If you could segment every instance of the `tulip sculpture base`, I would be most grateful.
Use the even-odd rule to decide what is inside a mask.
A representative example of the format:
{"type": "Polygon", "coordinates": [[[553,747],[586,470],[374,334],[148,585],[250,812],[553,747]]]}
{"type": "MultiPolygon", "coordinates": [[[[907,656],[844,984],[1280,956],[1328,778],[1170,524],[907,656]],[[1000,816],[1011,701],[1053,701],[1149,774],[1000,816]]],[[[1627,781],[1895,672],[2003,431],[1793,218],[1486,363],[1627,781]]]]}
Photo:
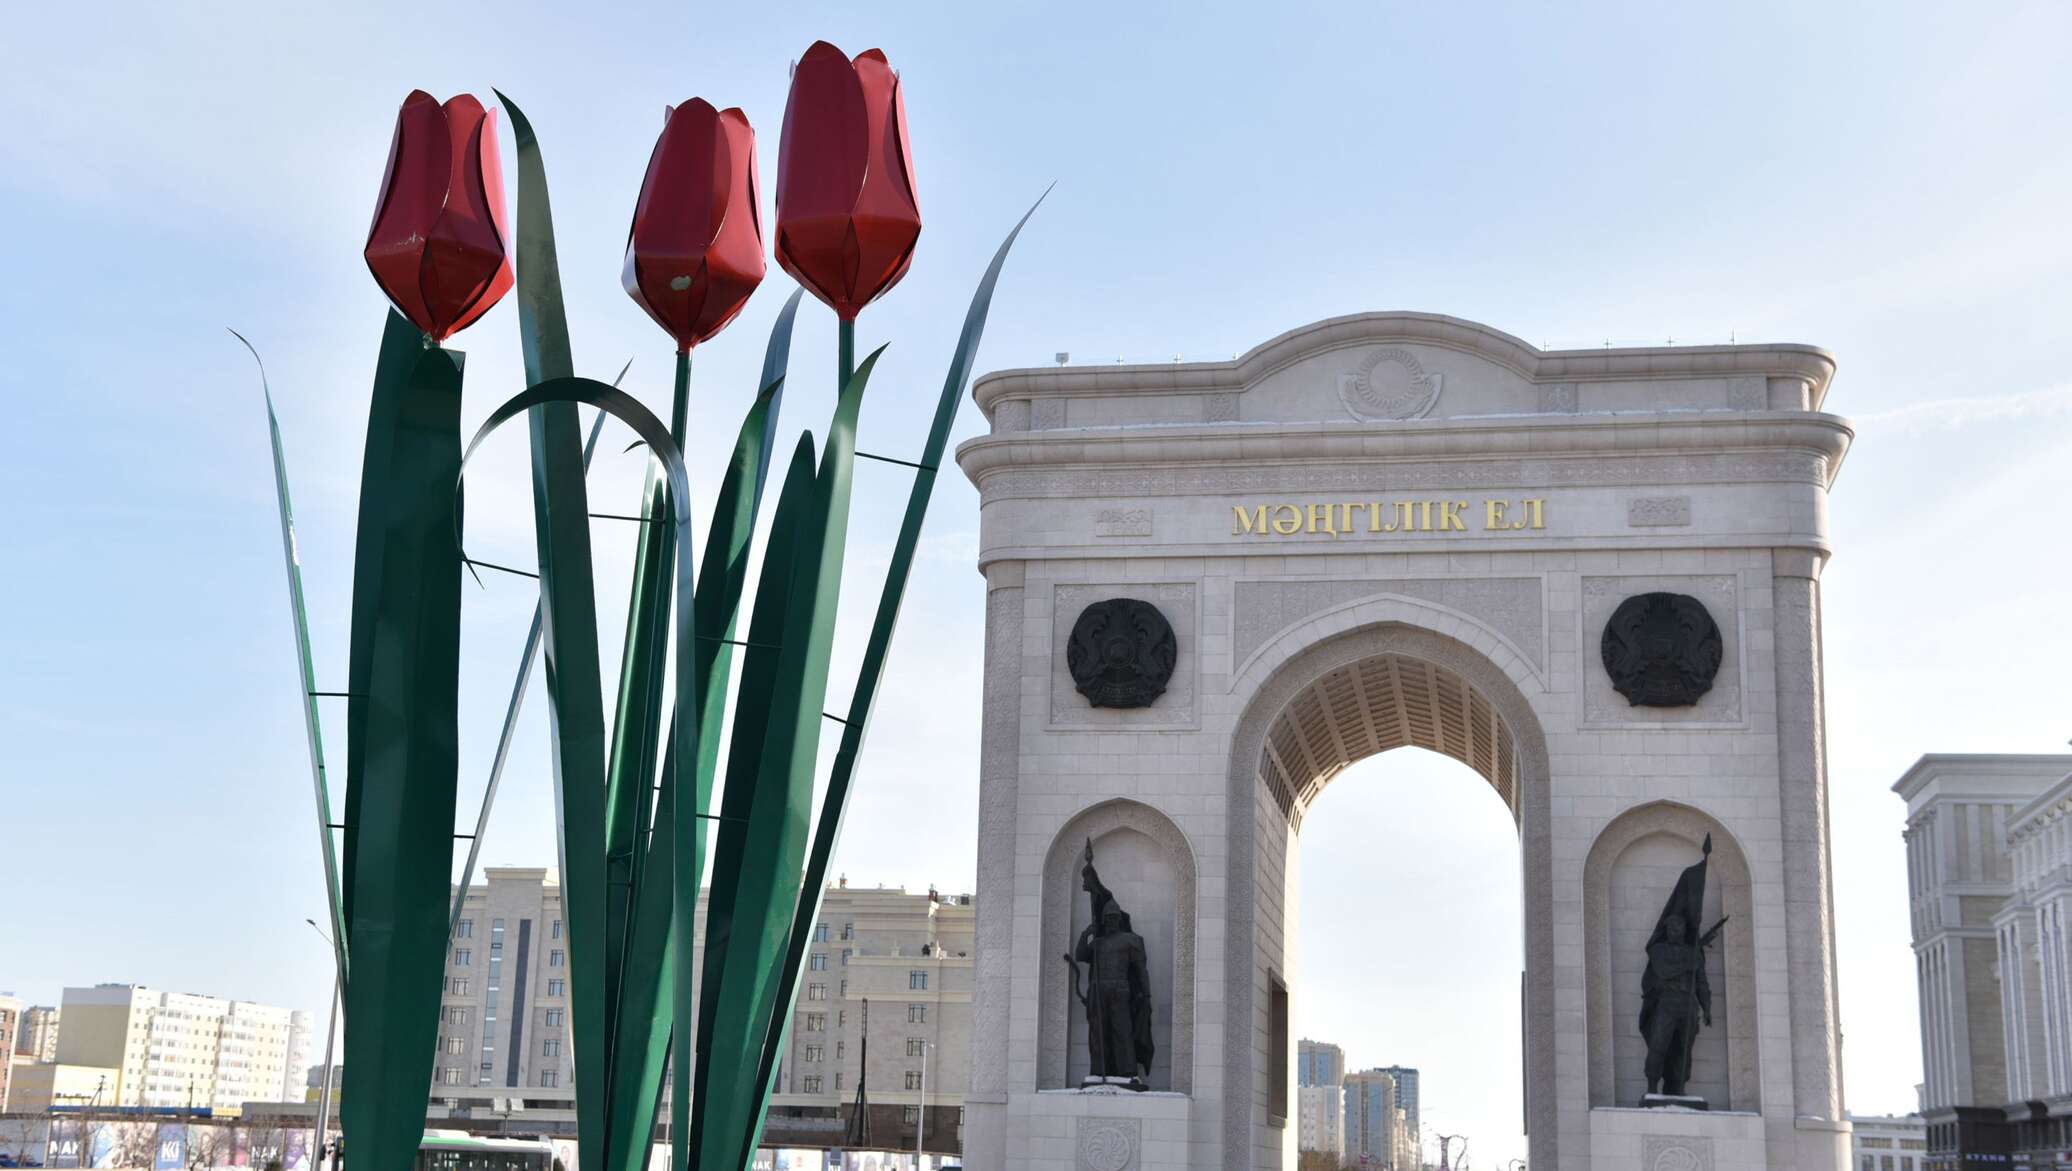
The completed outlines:
{"type": "MultiPolygon", "coordinates": [[[[524,114],[504,98],[518,146],[515,276],[527,389],[492,412],[463,452],[458,439],[462,356],[429,340],[479,315],[510,283],[501,267],[468,284],[437,328],[391,314],[370,407],[354,577],[342,863],[335,864],[311,661],[278,431],[274,463],[347,1020],[346,1061],[396,1092],[350,1096],[343,1107],[356,1165],[400,1169],[413,1160],[424,1120],[421,1088],[432,1084],[446,948],[457,913],[448,902],[455,836],[458,648],[462,573],[484,568],[532,577],[534,571],[469,560],[460,549],[461,479],[469,455],[504,424],[523,415],[529,427],[539,602],[474,838],[478,850],[536,647],[544,648],[559,826],[580,1161],[588,1171],[645,1171],[666,1061],[674,1054],[673,1167],[741,1171],[754,1153],[820,903],[939,465],[970,376],[996,282],[1025,215],[999,248],[972,299],[926,437],[910,461],[914,478],[845,713],[826,712],[860,418],[877,353],[854,363],[854,310],[841,312],[838,399],[823,442],[801,435],[782,468],[744,636],[738,637],[799,296],[779,313],[757,387],[728,456],[702,551],[694,546],[684,439],[713,431],[691,404],[689,340],[681,341],[669,426],[624,391],[574,374],[540,144],[524,114]],[[579,405],[629,425],[649,458],[618,686],[609,722],[601,675],[579,405]],[[832,726],[841,736],[815,809],[820,736],[832,726]],[[710,881],[702,947],[694,947],[699,886],[710,881]]],[[[424,162],[425,140],[463,160],[450,173],[493,192],[494,139],[479,116],[459,138],[432,135],[440,107],[414,94],[400,122],[384,199],[449,172],[424,162]]],[[[406,235],[384,212],[368,249],[378,279],[402,270],[399,250],[444,239],[435,230],[406,235]]],[[[501,196],[468,225],[502,246],[501,196]]],[[[683,327],[706,338],[739,308],[736,302],[683,327]]],[[[856,63],[886,93],[882,53],[856,63]]],[[[862,301],[883,291],[906,269],[902,253],[862,301]]],[[[642,302],[665,326],[677,320],[660,296],[642,302]]],[[[465,122],[474,100],[455,98],[444,110],[465,122]]],[[[406,310],[413,290],[390,290],[406,310]]]]}

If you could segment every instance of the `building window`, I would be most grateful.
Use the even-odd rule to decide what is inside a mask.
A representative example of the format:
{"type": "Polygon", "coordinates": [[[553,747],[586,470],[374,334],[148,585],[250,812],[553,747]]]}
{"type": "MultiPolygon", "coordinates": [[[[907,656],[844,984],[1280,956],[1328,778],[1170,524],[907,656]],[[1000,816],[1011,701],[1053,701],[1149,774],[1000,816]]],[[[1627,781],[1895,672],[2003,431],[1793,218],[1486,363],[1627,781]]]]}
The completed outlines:
{"type": "Polygon", "coordinates": [[[844,1076],[841,1072],[834,1073],[834,1088],[837,1093],[841,1092],[844,1087],[844,1076]]]}
{"type": "Polygon", "coordinates": [[[554,1008],[545,1010],[545,1017],[544,1024],[548,1027],[562,1027],[564,1023],[564,1009],[554,1008]]]}
{"type": "Polygon", "coordinates": [[[542,1044],[542,1056],[549,1057],[559,1057],[561,1049],[561,1043],[559,1039],[547,1039],[542,1044]]]}
{"type": "Polygon", "coordinates": [[[461,948],[455,950],[453,954],[453,965],[458,966],[472,966],[472,949],[461,948]]]}
{"type": "Polygon", "coordinates": [[[464,1038],[457,1036],[452,1036],[444,1039],[443,1046],[444,1052],[449,1055],[460,1055],[464,1052],[465,1044],[464,1038]]]}
{"type": "Polygon", "coordinates": [[[446,1019],[449,1024],[467,1025],[469,1012],[468,1008],[455,1006],[446,1008],[446,1019]]]}
{"type": "Polygon", "coordinates": [[[854,939],[854,922],[845,923],[842,929],[840,938],[844,941],[849,941],[854,939]]]}
{"type": "Polygon", "coordinates": [[[920,1116],[920,1110],[918,1106],[907,1106],[903,1108],[903,1119],[906,1124],[911,1125],[918,1123],[920,1116]]]}
{"type": "Polygon", "coordinates": [[[840,981],[840,995],[843,999],[847,999],[847,990],[848,980],[844,979],[840,981]]]}
{"type": "Polygon", "coordinates": [[[492,921],[492,932],[499,932],[504,931],[506,926],[505,920],[501,918],[494,918],[492,921]]]}
{"type": "Polygon", "coordinates": [[[838,1060],[845,1056],[846,1042],[842,1040],[837,1040],[836,1045],[836,1057],[838,1060]]]}
{"type": "Polygon", "coordinates": [[[490,1061],[484,1061],[479,1064],[480,1071],[486,1074],[492,1070],[494,1064],[490,1061]]]}
{"type": "Polygon", "coordinates": [[[825,1053],[824,1045],[806,1045],[803,1051],[803,1060],[807,1062],[816,1063],[823,1061],[825,1053]]]}
{"type": "Polygon", "coordinates": [[[825,1032],[827,1025],[827,1017],[825,1013],[809,1013],[806,1017],[805,1029],[810,1032],[825,1032]]]}
{"type": "Polygon", "coordinates": [[[551,950],[549,957],[549,967],[560,967],[564,966],[565,958],[565,953],[560,950],[551,950]]]}
{"type": "Polygon", "coordinates": [[[919,1090],[921,1086],[922,1074],[917,1070],[910,1070],[905,1072],[905,1090],[919,1090]]]}
{"type": "Polygon", "coordinates": [[[906,1054],[910,1057],[919,1057],[924,1056],[926,1043],[923,1038],[911,1037],[906,1039],[906,1054]]]}
{"type": "Polygon", "coordinates": [[[818,1075],[807,1075],[801,1078],[801,1092],[808,1094],[817,1094],[822,1092],[822,1077],[818,1075]]]}
{"type": "Polygon", "coordinates": [[[852,955],[852,949],[848,948],[844,948],[841,952],[841,964],[846,967],[849,963],[852,955]]]}
{"type": "Polygon", "coordinates": [[[472,938],[473,919],[460,919],[457,924],[455,932],[455,938],[472,938]]]}
{"type": "Polygon", "coordinates": [[[539,1086],[549,1088],[558,1087],[559,1071],[553,1070],[548,1070],[540,1072],[539,1079],[539,1086]]]}
{"type": "Polygon", "coordinates": [[[923,970],[912,970],[909,974],[909,990],[926,990],[928,986],[928,973],[923,970]]]}
{"type": "Polygon", "coordinates": [[[819,922],[814,929],[813,942],[824,942],[828,941],[829,935],[829,928],[828,924],[824,922],[819,922]]]}
{"type": "Polygon", "coordinates": [[[445,1067],[440,1070],[442,1085],[457,1086],[462,1084],[462,1070],[458,1067],[445,1067]]]}
{"type": "Polygon", "coordinates": [[[547,996],[552,997],[560,997],[565,995],[565,980],[559,979],[549,979],[547,983],[547,996]]]}
{"type": "Polygon", "coordinates": [[[809,983],[807,989],[807,1000],[812,1001],[823,1001],[827,999],[827,985],[823,983],[809,983]]]}
{"type": "Polygon", "coordinates": [[[838,1010],[837,1015],[837,1028],[846,1028],[846,1010],[838,1010]]]}
{"type": "Polygon", "coordinates": [[[826,971],[828,967],[826,954],[822,952],[813,952],[809,960],[809,969],[815,971],[826,971]]]}
{"type": "Polygon", "coordinates": [[[926,1006],[919,1004],[910,1004],[908,1015],[909,1023],[926,1023],[926,1006]]]}
{"type": "Polygon", "coordinates": [[[1288,1095],[1290,1007],[1287,986],[1278,976],[1270,972],[1268,1088],[1269,1092],[1268,1113],[1275,1125],[1284,1125],[1288,1114],[1288,1095]]]}
{"type": "Polygon", "coordinates": [[[453,977],[447,981],[449,995],[465,996],[470,994],[471,983],[467,978],[453,977]]]}
{"type": "MultiPolygon", "coordinates": [[[[502,952],[504,944],[499,930],[497,933],[493,933],[490,948],[492,953],[502,952]]],[[[497,962],[498,957],[492,954],[492,963],[497,962]]]]}

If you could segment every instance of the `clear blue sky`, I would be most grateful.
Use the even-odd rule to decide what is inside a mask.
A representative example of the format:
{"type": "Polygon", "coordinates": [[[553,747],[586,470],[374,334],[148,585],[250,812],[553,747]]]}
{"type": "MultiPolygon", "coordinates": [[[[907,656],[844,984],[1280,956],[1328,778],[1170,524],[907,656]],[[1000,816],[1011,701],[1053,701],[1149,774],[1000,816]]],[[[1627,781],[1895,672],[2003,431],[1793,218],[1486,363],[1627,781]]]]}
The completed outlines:
{"type": "MultiPolygon", "coordinates": [[[[1461,314],[1551,346],[1749,340],[1817,342],[1841,360],[1829,406],[1862,424],[1832,503],[1838,555],[1827,578],[1830,727],[1849,1100],[1859,1111],[1905,1110],[1919,1066],[1894,777],[1922,750],[2052,751],[2066,738],[2063,514],[2072,484],[2072,90],[2063,73],[2072,15],[2066,4],[1409,5],[831,5],[603,8],[365,3],[327,12],[300,5],[34,5],[12,13],[0,54],[0,319],[6,323],[0,753],[8,878],[0,902],[0,986],[49,1002],[64,984],[124,980],[323,1009],[329,956],[300,920],[321,908],[262,420],[250,364],[222,327],[244,330],[268,357],[292,462],[324,678],[342,673],[358,445],[383,304],[359,257],[397,106],[405,92],[505,89],[532,114],[547,151],[579,367],[606,376],[634,356],[629,386],[655,404],[665,399],[669,345],[617,286],[625,226],[663,106],[696,95],[744,108],[760,130],[769,191],[789,62],[815,38],[886,49],[905,79],[926,230],[907,282],[863,320],[867,343],[892,339],[865,444],[911,445],[970,286],[1002,231],[1047,182],[1060,183],[1007,271],[981,368],[1076,359],[1226,357],[1303,321],[1396,307],[1461,314]]],[[[973,492],[947,476],[840,864],[853,881],[968,888],[973,868],[979,604],[973,492]]],[[[1445,1065],[1444,1051],[1515,1043],[1516,866],[1495,804],[1461,797],[1467,774],[1407,755],[1363,767],[1388,782],[1330,800],[1403,818],[1481,815],[1460,839],[1403,841],[1405,864],[1382,872],[1319,836],[1307,850],[1306,890],[1447,882],[1448,915],[1493,926],[1451,942],[1463,1000],[1499,1009],[1492,1025],[1432,1027],[1410,982],[1428,927],[1402,899],[1380,979],[1314,993],[1301,1024],[1347,1045],[1352,1062],[1445,1065]]],[[[531,601],[519,582],[468,592],[463,769],[481,777],[531,601]]],[[[535,703],[488,848],[489,862],[540,863],[552,855],[543,729],[535,703]]],[[[1516,1145],[1515,1073],[1464,1065],[1427,1081],[1428,1112],[1482,1136],[1491,1159],[1516,1145]]],[[[470,547],[491,560],[531,556],[520,439],[485,461],[470,491],[470,547]]],[[[696,394],[730,434],[786,280],[773,280],[700,360],[696,394]]],[[[520,387],[510,304],[467,331],[469,420],[520,387]]],[[[801,329],[788,420],[819,426],[829,403],[831,328],[818,312],[801,329]]],[[[875,568],[897,522],[889,469],[858,505],[859,559],[875,568]]],[[[1314,897],[1304,920],[1314,934],[1365,922],[1374,901],[1314,897]]],[[[631,506],[639,460],[604,458],[594,490],[631,506]]]]}

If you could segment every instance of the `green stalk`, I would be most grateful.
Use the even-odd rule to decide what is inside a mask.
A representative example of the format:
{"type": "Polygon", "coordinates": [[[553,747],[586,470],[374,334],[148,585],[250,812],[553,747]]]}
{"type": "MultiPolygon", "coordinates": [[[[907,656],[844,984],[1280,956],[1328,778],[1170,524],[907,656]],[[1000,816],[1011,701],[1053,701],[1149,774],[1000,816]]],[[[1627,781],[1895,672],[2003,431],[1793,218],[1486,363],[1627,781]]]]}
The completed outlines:
{"type": "Polygon", "coordinates": [[[848,386],[854,375],[855,367],[855,321],[852,317],[838,320],[838,395],[848,386]]]}

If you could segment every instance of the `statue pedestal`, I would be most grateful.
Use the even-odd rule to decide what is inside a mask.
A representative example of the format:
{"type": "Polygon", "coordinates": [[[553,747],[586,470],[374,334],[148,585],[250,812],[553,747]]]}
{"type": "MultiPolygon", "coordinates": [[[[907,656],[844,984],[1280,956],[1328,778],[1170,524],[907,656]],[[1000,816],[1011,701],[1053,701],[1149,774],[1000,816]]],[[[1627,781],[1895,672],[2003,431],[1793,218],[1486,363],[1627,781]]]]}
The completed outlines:
{"type": "MultiPolygon", "coordinates": [[[[1769,1132],[1764,1117],[1759,1113],[1674,1107],[1666,1104],[1659,1107],[1594,1107],[1589,1114],[1590,1142],[1583,1164],[1594,1168],[1675,1169],[1682,1171],[1771,1171],[1769,1132]]],[[[1780,1161],[1773,1166],[1847,1169],[1846,1151],[1842,1161],[1780,1161]]]]}
{"type": "Polygon", "coordinates": [[[1651,1109],[1664,1108],[1684,1109],[1700,1111],[1710,1110],[1708,1100],[1699,1096],[1650,1093],[1643,1095],[1639,1104],[1641,1108],[1651,1109]]]}
{"type": "Polygon", "coordinates": [[[1090,1076],[1082,1078],[1081,1092],[1105,1092],[1110,1093],[1127,1091],[1144,1093],[1148,1088],[1141,1079],[1132,1077],[1090,1076]]]}

